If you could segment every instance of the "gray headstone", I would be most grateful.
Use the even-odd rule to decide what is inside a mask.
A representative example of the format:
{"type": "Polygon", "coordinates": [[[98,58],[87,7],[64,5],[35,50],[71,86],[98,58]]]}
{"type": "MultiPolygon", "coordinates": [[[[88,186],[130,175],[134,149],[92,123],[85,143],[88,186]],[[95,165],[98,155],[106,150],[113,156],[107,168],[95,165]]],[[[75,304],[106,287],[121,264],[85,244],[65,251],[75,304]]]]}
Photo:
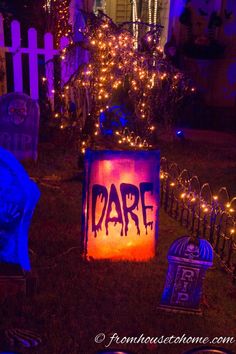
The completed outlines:
{"type": "Polygon", "coordinates": [[[37,160],[38,131],[39,123],[39,107],[36,101],[31,99],[30,97],[25,94],[17,93],[10,93],[0,97],[0,146],[13,153],[18,160],[30,159],[37,160]]]}

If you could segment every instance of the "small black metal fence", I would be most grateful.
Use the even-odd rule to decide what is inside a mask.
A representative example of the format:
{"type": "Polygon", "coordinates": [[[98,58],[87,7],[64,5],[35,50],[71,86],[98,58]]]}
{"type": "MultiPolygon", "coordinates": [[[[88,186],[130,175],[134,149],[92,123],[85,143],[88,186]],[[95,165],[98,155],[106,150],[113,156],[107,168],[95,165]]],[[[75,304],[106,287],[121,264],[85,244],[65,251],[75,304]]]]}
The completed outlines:
{"type": "Polygon", "coordinates": [[[213,194],[208,183],[201,185],[197,176],[191,176],[187,169],[181,171],[176,163],[169,163],[165,157],[161,157],[161,174],[160,172],[161,186],[160,203],[164,210],[173,218],[181,223],[181,225],[187,228],[193,236],[207,239],[211,244],[223,267],[232,274],[234,283],[236,280],[236,250],[235,227],[236,221],[233,215],[236,208],[236,196],[231,200],[225,187],[221,188],[216,196],[213,194]]]}

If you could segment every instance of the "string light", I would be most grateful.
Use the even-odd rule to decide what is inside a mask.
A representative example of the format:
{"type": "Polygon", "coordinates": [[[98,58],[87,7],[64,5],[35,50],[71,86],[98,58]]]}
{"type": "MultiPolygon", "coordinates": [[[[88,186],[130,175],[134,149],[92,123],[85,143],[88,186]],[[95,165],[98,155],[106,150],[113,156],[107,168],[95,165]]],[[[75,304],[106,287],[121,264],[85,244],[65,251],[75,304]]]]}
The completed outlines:
{"type": "Polygon", "coordinates": [[[137,1],[135,0],[133,0],[132,5],[132,13],[133,29],[134,43],[134,47],[137,48],[138,46],[139,27],[137,23],[138,22],[137,9],[137,1]]]}
{"type": "Polygon", "coordinates": [[[154,24],[157,24],[157,12],[158,4],[158,0],[154,0],[154,22],[153,20],[154,24]]]}
{"type": "Polygon", "coordinates": [[[148,8],[149,18],[148,19],[150,25],[152,22],[152,0],[148,0],[148,8]]]}
{"type": "Polygon", "coordinates": [[[70,14],[69,12],[70,0],[55,0],[52,2],[49,0],[47,0],[47,3],[51,2],[50,7],[52,10],[55,19],[55,23],[54,28],[55,28],[56,46],[60,48],[60,39],[63,37],[70,37],[72,34],[72,28],[70,24],[69,23],[69,18],[70,14]]]}
{"type": "MultiPolygon", "coordinates": [[[[87,26],[83,30],[85,41],[90,52],[90,60],[58,94],[62,102],[62,109],[60,115],[63,119],[65,109],[63,108],[68,102],[71,88],[79,94],[86,91],[90,101],[90,113],[87,118],[91,123],[91,134],[95,136],[99,135],[99,124],[98,120],[101,113],[109,109],[113,98],[113,93],[124,86],[125,77],[129,86],[128,95],[133,104],[137,121],[142,119],[142,136],[137,144],[135,138],[122,140],[122,136],[119,136],[121,143],[136,148],[146,148],[152,146],[147,142],[155,129],[153,122],[156,116],[155,111],[156,102],[164,101],[165,97],[169,108],[171,98],[174,104],[187,93],[191,93],[192,88],[182,74],[163,58],[163,51],[158,45],[160,33],[158,27],[148,33],[144,39],[148,42],[149,49],[145,51],[139,51],[137,46],[139,23],[137,15],[137,2],[133,0],[133,26],[134,34],[115,25],[110,18],[100,13],[96,16],[92,14],[87,16],[87,26]],[[167,92],[169,87],[168,95],[163,95],[164,84],[167,92]]],[[[56,8],[58,18],[56,30],[57,45],[62,36],[71,36],[71,28],[68,23],[69,15],[69,0],[54,0],[54,12],[56,8]]],[[[66,60],[70,55],[70,51],[74,44],[70,40],[70,45],[61,52],[61,60],[66,60]]],[[[62,121],[63,128],[68,126],[69,122],[62,121]]],[[[85,147],[81,146],[81,152],[85,147]]],[[[44,83],[46,78],[42,78],[44,83]]]]}
{"type": "Polygon", "coordinates": [[[50,0],[46,0],[44,5],[43,6],[43,7],[45,11],[46,12],[51,13],[51,11],[52,1],[50,0]]]}
{"type": "MultiPolygon", "coordinates": [[[[231,251],[236,250],[234,235],[236,231],[235,226],[236,221],[234,216],[231,213],[235,212],[232,206],[236,201],[236,197],[234,197],[224,205],[214,202],[219,199],[219,195],[222,189],[219,190],[218,195],[214,195],[206,201],[202,196],[202,190],[206,184],[199,189],[199,195],[197,192],[189,191],[191,188],[191,182],[192,178],[185,180],[182,179],[183,172],[188,173],[188,170],[183,170],[177,177],[170,171],[164,172],[161,166],[160,177],[162,181],[162,188],[161,186],[162,193],[169,193],[169,187],[172,187],[169,198],[173,198],[171,202],[172,204],[174,199],[176,206],[176,213],[178,209],[179,204],[183,210],[187,210],[187,224],[189,216],[190,215],[198,220],[198,227],[196,230],[198,236],[201,231],[201,223],[203,223],[203,228],[202,232],[205,233],[207,229],[206,225],[212,229],[213,227],[213,231],[218,232],[219,225],[221,228],[221,234],[225,241],[228,234],[231,236],[228,238],[232,243],[232,247],[229,251],[229,255],[226,255],[227,259],[232,255],[231,251]],[[177,192],[180,187],[185,189],[177,198],[177,192]],[[193,204],[189,204],[189,200],[193,204]],[[176,189],[172,189],[175,187],[176,185],[176,189]],[[172,182],[168,181],[172,180],[172,182]]],[[[170,165],[164,157],[160,160],[163,162],[165,167],[170,165]]],[[[179,221],[183,222],[183,213],[179,221]]],[[[175,171],[179,168],[175,163],[176,167],[175,171]]],[[[226,189],[226,193],[229,199],[229,196],[226,189]]]]}

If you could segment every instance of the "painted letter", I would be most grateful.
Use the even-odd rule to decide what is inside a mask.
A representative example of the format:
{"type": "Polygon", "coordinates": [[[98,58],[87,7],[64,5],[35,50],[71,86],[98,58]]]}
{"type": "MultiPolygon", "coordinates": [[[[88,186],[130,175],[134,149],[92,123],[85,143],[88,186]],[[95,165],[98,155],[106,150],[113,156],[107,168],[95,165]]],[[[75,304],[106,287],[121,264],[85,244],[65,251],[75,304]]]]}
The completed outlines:
{"type": "Polygon", "coordinates": [[[131,184],[123,183],[120,186],[120,187],[122,198],[124,214],[125,226],[125,236],[127,236],[129,220],[128,213],[131,217],[135,223],[135,224],[137,228],[137,234],[140,235],[139,222],[138,216],[132,211],[136,208],[138,209],[139,195],[139,191],[137,187],[131,184]],[[126,199],[127,197],[131,199],[131,201],[134,196],[134,200],[132,205],[128,207],[127,205],[127,201],[126,199]]]}
{"type": "Polygon", "coordinates": [[[108,193],[106,187],[103,186],[98,184],[94,184],[92,188],[92,230],[94,233],[95,238],[97,235],[97,231],[102,230],[102,222],[104,217],[107,204],[108,197],[108,193]],[[104,203],[100,218],[96,225],[96,214],[97,198],[101,197],[100,204],[100,208],[103,201],[104,199],[104,203]]]}
{"type": "Polygon", "coordinates": [[[153,183],[140,183],[140,191],[142,207],[143,218],[143,222],[146,229],[146,235],[147,233],[147,229],[149,225],[152,230],[153,226],[153,221],[147,221],[147,215],[146,210],[148,209],[153,210],[153,206],[149,205],[145,205],[145,192],[151,192],[152,195],[153,193],[153,183]]]}
{"type": "Polygon", "coordinates": [[[112,184],[111,187],[108,205],[106,217],[105,221],[106,233],[108,236],[108,223],[111,222],[117,223],[121,223],[121,236],[123,236],[123,223],[122,212],[120,203],[116,188],[114,184],[112,184]],[[117,215],[111,215],[111,213],[115,213],[117,215]]]}
{"type": "Polygon", "coordinates": [[[21,140],[21,149],[24,151],[30,150],[31,146],[32,140],[31,136],[23,134],[22,133],[21,140]]]}

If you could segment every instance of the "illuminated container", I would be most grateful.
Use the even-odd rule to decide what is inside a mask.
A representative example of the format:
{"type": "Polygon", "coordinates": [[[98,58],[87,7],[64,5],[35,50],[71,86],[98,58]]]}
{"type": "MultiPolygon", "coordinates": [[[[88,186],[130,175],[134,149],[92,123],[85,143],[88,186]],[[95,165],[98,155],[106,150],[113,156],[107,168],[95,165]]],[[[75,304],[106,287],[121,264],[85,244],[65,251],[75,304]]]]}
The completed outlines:
{"type": "Polygon", "coordinates": [[[83,246],[84,254],[89,258],[97,259],[130,260],[145,261],[155,256],[157,235],[158,219],[159,193],[159,151],[97,151],[87,150],[85,156],[85,167],[86,175],[85,179],[83,207],[84,212],[83,219],[83,246]]]}

